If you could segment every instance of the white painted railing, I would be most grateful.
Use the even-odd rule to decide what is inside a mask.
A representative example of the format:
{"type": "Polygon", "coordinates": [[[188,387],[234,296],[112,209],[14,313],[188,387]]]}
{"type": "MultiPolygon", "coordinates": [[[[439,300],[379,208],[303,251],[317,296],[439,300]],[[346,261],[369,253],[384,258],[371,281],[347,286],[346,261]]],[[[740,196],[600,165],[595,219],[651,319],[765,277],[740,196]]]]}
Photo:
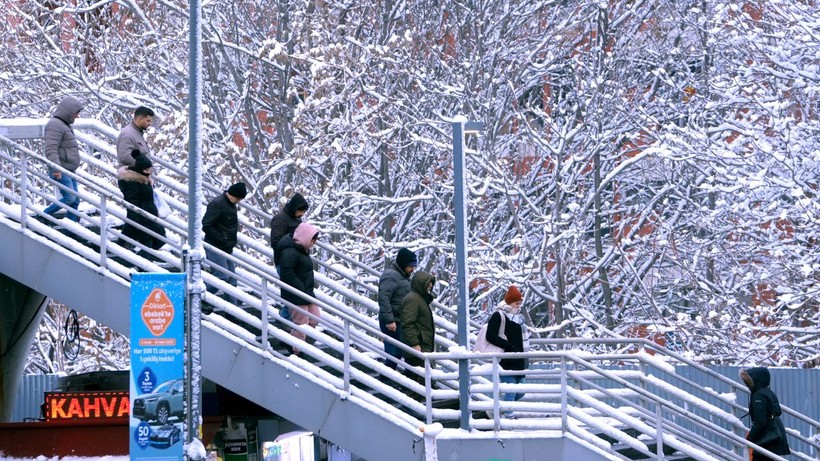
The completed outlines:
{"type": "MultiPolygon", "coordinates": [[[[203,281],[238,298],[241,308],[209,294],[204,301],[214,306],[217,312],[203,317],[227,332],[267,351],[273,357],[284,358],[283,352],[270,344],[287,344],[301,350],[305,360],[301,371],[333,380],[344,391],[356,387],[379,397],[386,409],[402,408],[407,418],[458,426],[461,410],[439,404],[458,402],[458,360],[471,362],[469,409],[473,416],[491,415],[489,419],[470,418],[471,429],[530,436],[533,431],[561,431],[612,457],[615,446],[627,447],[651,459],[664,459],[670,449],[699,460],[747,459],[750,444],[743,439],[746,429],[739,417],[745,410],[733,397],[746,392],[745,387],[723,377],[724,391],[703,388],[676,376],[687,388],[679,390],[668,385],[675,366],[685,364],[705,374],[715,374],[700,365],[645,340],[607,339],[534,340],[538,352],[504,355],[529,359],[525,384],[501,384],[500,377],[509,373],[499,367],[500,355],[476,354],[457,347],[446,337],[456,332],[452,322],[441,322],[437,343],[449,352],[423,354],[425,368],[404,370],[423,377],[424,386],[383,365],[393,358],[383,353],[383,341],[393,341],[380,332],[376,320],[375,285],[360,282],[364,275],[376,278],[379,273],[325,243],[321,250],[335,257],[335,264],[320,263],[316,303],[324,310],[317,329],[302,327],[311,341],[303,344],[285,331],[297,326],[280,317],[276,305],[287,304],[279,295],[283,285],[269,265],[272,255],[268,244],[249,235],[265,235],[269,214],[243,203],[242,229],[237,250],[228,257],[236,263],[239,290],[206,273],[203,281]],[[504,392],[524,392],[525,398],[514,403],[501,400],[504,392]],[[582,351],[594,344],[596,353],[582,351]],[[512,411],[515,418],[502,417],[512,411]]],[[[41,209],[54,200],[50,190],[59,185],[46,175],[47,160],[37,152],[44,120],[0,120],[0,171],[2,212],[24,231],[52,237],[58,245],[68,235],[85,243],[63,249],[98,267],[102,274],[127,280],[133,270],[159,271],[180,270],[187,239],[187,188],[173,178],[184,178],[187,172],[160,158],[154,160],[160,171],[155,180],[174,212],[165,219],[147,216],[161,223],[166,230],[165,245],[161,251],[143,249],[137,254],[117,243],[118,239],[139,247],[120,233],[116,225],[126,220],[126,210],[132,207],[124,202],[116,186],[115,152],[110,143],[117,132],[93,120],[81,119],[75,125],[79,141],[94,153],[83,153],[84,166],[76,174],[62,170],[80,183],[81,223],[45,218],[41,209]]],[[[814,434],[789,433],[790,437],[810,445],[817,454],[820,448],[814,434]]],[[[820,424],[784,407],[786,412],[820,431],[820,424]]],[[[203,184],[213,197],[223,191],[211,185],[203,184]]],[[[393,342],[407,354],[419,354],[402,344],[393,342]]],[[[811,454],[792,453],[797,459],[815,459],[811,454]]]]}

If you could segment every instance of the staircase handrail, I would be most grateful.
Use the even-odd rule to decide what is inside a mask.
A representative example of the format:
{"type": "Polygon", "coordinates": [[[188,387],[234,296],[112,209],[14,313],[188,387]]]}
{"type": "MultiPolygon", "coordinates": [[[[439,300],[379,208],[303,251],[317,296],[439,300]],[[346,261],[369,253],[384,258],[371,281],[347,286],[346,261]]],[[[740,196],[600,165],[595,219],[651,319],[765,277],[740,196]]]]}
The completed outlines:
{"type": "MultiPolygon", "coordinates": [[[[116,177],[116,169],[113,165],[117,162],[116,151],[114,147],[101,141],[95,137],[84,134],[81,130],[88,130],[102,135],[110,141],[116,140],[118,131],[95,119],[87,118],[78,118],[73,125],[76,130],[75,134],[78,140],[107,156],[110,162],[102,162],[92,156],[83,155],[83,161],[98,167],[106,173],[116,177]]],[[[164,177],[163,169],[169,170],[182,177],[187,177],[187,171],[158,156],[152,156],[152,161],[160,167],[160,173],[154,176],[155,184],[173,190],[182,196],[187,195],[187,190],[175,181],[171,181],[164,177]]],[[[378,274],[377,270],[369,267],[324,242],[317,242],[319,247],[336,257],[354,265],[357,269],[373,275],[378,274]]],[[[32,138],[42,137],[42,131],[48,118],[20,118],[0,120],[1,123],[10,123],[17,127],[24,126],[39,130],[38,134],[32,138]]],[[[273,259],[272,250],[269,245],[262,245],[258,240],[248,238],[241,232],[238,236],[240,245],[245,245],[269,260],[273,259]]],[[[243,203],[242,208],[263,222],[269,222],[271,215],[247,203],[243,203]]],[[[437,316],[436,323],[443,333],[450,333],[453,337],[458,329],[456,325],[437,316]]],[[[185,217],[188,211],[187,205],[169,195],[168,205],[176,212],[185,217]]],[[[267,237],[266,231],[258,229],[255,224],[240,215],[240,220],[243,224],[243,230],[267,237]]],[[[376,286],[362,282],[356,278],[347,279],[375,295],[378,290],[376,286]]],[[[444,334],[438,333],[435,341],[443,347],[450,347],[456,344],[444,334]]],[[[345,274],[338,272],[332,265],[317,259],[316,263],[330,273],[343,278],[345,274]]],[[[456,314],[454,310],[434,300],[433,305],[453,318],[456,314]]],[[[361,305],[374,314],[378,312],[378,305],[375,301],[365,302],[359,301],[361,305]]],[[[203,180],[203,187],[216,195],[223,191],[203,180]]],[[[206,197],[199,197],[201,203],[207,203],[206,197]]],[[[471,322],[475,329],[481,326],[471,320],[471,322]]],[[[378,333],[384,337],[388,336],[378,333]]]]}
{"type": "MultiPolygon", "coordinates": [[[[115,194],[119,195],[119,191],[110,187],[106,190],[101,190],[99,186],[88,178],[72,173],[68,173],[81,184],[103,195],[110,194],[115,194]]],[[[101,143],[95,139],[77,132],[78,139],[90,145],[98,152],[106,152],[113,157],[115,152],[112,146],[101,143]]],[[[8,138],[3,139],[10,145],[15,145],[17,149],[29,156],[59,169],[61,168],[51,163],[41,155],[16,143],[8,138]]],[[[111,129],[106,131],[100,128],[105,126],[92,119],[78,119],[77,128],[84,128],[88,127],[99,129],[108,136],[114,136],[115,132],[111,129]]],[[[98,167],[110,174],[115,175],[116,171],[110,164],[100,161],[92,156],[83,155],[83,160],[87,163],[98,167]]],[[[17,121],[19,125],[28,125],[34,127],[40,127],[47,119],[25,119],[17,121]]],[[[246,264],[254,264],[259,261],[250,257],[239,258],[233,255],[225,255],[228,259],[246,264]]],[[[147,219],[160,222],[161,219],[147,214],[127,203],[121,203],[125,208],[131,208],[144,215],[147,219]]],[[[187,214],[187,208],[180,206],[180,202],[172,201],[168,203],[174,209],[182,214],[187,214]]],[[[383,336],[381,340],[392,341],[398,346],[410,350],[413,350],[400,343],[396,343],[393,339],[383,335],[380,331],[374,331],[375,336],[383,336]]],[[[259,244],[256,240],[245,242],[255,249],[264,253],[269,247],[253,246],[259,244]]],[[[371,312],[376,303],[369,299],[358,296],[357,301],[364,305],[371,304],[371,312]]],[[[268,281],[280,288],[284,286],[277,277],[268,277],[268,281]]],[[[209,284],[214,284],[221,288],[225,288],[224,283],[217,279],[212,279],[209,284]]],[[[259,274],[266,274],[270,267],[266,266],[259,269],[259,274]]],[[[184,236],[184,226],[177,225],[176,229],[184,236]]],[[[174,168],[170,164],[161,160],[157,160],[159,164],[174,168]]],[[[158,183],[170,186],[174,183],[159,181],[158,183]]],[[[453,342],[442,341],[440,336],[439,341],[449,345],[453,342]]],[[[95,203],[87,197],[84,197],[86,202],[95,203]]],[[[176,250],[181,253],[181,245],[177,245],[176,250]]],[[[135,223],[131,223],[143,229],[148,230],[135,223]]],[[[356,295],[353,293],[347,293],[347,296],[356,295]]],[[[323,278],[321,274],[317,274],[319,279],[323,278]]],[[[207,248],[214,249],[208,245],[204,244],[207,248]]],[[[99,179],[92,175],[91,179],[99,179]]],[[[176,170],[182,175],[182,170],[176,170]]],[[[117,216],[124,220],[124,216],[117,216]]],[[[164,221],[160,224],[167,225],[164,221]]],[[[210,186],[213,190],[217,189],[210,186]]]]}
{"type": "MultiPolygon", "coordinates": [[[[636,346],[648,350],[653,350],[662,355],[671,358],[680,363],[688,366],[728,386],[731,393],[739,393],[750,395],[750,391],[744,384],[726,377],[683,355],[644,338],[635,338],[632,348],[636,346]]],[[[612,344],[613,340],[609,338],[566,338],[562,339],[539,339],[531,340],[531,343],[548,347],[553,346],[601,344],[612,344]]],[[[676,374],[676,378],[699,390],[709,396],[722,401],[731,406],[735,415],[746,413],[747,409],[735,400],[728,399],[725,393],[718,392],[711,388],[702,386],[683,376],[676,374]]],[[[815,428],[820,434],[820,421],[815,420],[785,405],[781,405],[782,411],[803,423],[815,428]]],[[[806,437],[801,434],[792,434],[792,436],[812,446],[820,452],[820,442],[810,436],[806,437]]]]}
{"type": "MultiPolygon", "coordinates": [[[[344,373],[343,384],[348,389],[353,378],[374,388],[376,381],[350,369],[351,357],[371,369],[379,368],[373,354],[385,360],[385,355],[377,341],[395,341],[381,333],[372,317],[352,315],[343,303],[334,298],[334,294],[352,300],[371,309],[376,305],[375,301],[345,287],[334,286],[333,280],[325,279],[325,286],[331,288],[330,293],[319,291],[316,298],[311,298],[331,315],[319,319],[328,331],[343,339],[343,344],[323,331],[305,331],[310,338],[342,348],[343,359],[339,360],[312,346],[297,343],[287,334],[274,328],[271,335],[283,342],[303,348],[311,355],[320,358],[320,364],[309,364],[304,368],[313,373],[322,373],[321,364],[344,373]],[[363,349],[357,350],[350,340],[363,349]]],[[[217,298],[212,301],[225,315],[266,332],[258,337],[231,320],[207,315],[206,320],[222,326],[256,347],[260,347],[274,358],[283,359],[283,355],[271,349],[267,336],[270,319],[291,327],[296,325],[281,318],[268,301],[289,305],[273,288],[281,289],[285,285],[270,272],[270,267],[251,254],[241,250],[228,257],[239,263],[241,270],[236,276],[254,289],[259,296],[239,293],[239,297],[261,312],[258,318],[217,298]]],[[[133,208],[120,197],[110,183],[61,170],[75,178],[88,190],[80,193],[84,201],[96,205],[101,216],[92,216],[82,213],[83,218],[99,226],[99,234],[77,225],[69,226],[70,230],[100,245],[99,253],[82,249],[80,255],[128,281],[128,272],[122,265],[106,260],[106,248],[115,255],[149,270],[161,271],[167,269],[143,258],[131,255],[117,245],[107,245],[107,234],[123,237],[120,233],[109,229],[107,220],[110,215],[126,221],[125,209],[133,208]]],[[[456,349],[446,353],[420,354],[400,343],[395,343],[408,354],[415,354],[425,360],[425,386],[412,382],[393,370],[383,373],[407,388],[426,393],[424,405],[408,402],[408,407],[423,411],[427,423],[438,417],[457,419],[458,415],[449,410],[432,409],[432,397],[448,398],[454,394],[450,391],[434,389],[433,381],[443,382],[452,388],[459,360],[466,359],[473,363],[480,363],[489,359],[497,363],[497,356],[471,353],[456,349]]],[[[677,353],[645,339],[604,338],[532,340],[545,348],[595,344],[624,344],[633,349],[650,350],[696,369],[727,385],[734,391],[749,392],[745,387],[677,353]]],[[[19,164],[10,156],[3,157],[25,173],[19,181],[9,176],[3,176],[21,188],[20,220],[24,229],[28,225],[40,234],[55,235],[55,231],[38,223],[27,223],[28,213],[40,211],[25,200],[27,190],[42,198],[46,197],[42,191],[27,187],[29,178],[59,186],[26,160],[19,164]]],[[[511,353],[503,356],[544,359],[562,356],[626,387],[647,400],[658,401],[659,397],[644,390],[593,364],[576,352],[546,352],[511,353]]],[[[41,155],[5,136],[0,125],[0,142],[22,152],[25,158],[60,169],[41,155]]],[[[700,392],[730,406],[733,412],[745,410],[738,403],[711,389],[699,386],[690,380],[675,374],[680,379],[700,392]]],[[[148,218],[158,222],[183,238],[187,232],[183,220],[173,215],[168,220],[145,214],[148,218]]],[[[645,354],[633,354],[634,359],[645,366],[669,373],[656,357],[651,359],[645,354]]],[[[80,140],[102,152],[113,153],[112,147],[80,133],[80,140]]],[[[784,412],[816,428],[820,428],[820,423],[784,406],[784,412]]],[[[116,171],[112,166],[91,156],[83,156],[87,163],[111,173],[116,171]]],[[[269,248],[252,239],[246,239],[247,247],[257,253],[268,254],[269,248]]],[[[230,290],[228,285],[210,274],[202,274],[207,284],[230,290]]],[[[669,402],[679,416],[686,417],[694,423],[711,423],[695,415],[684,415],[676,404],[669,402]]],[[[115,131],[96,126],[99,122],[87,122],[76,127],[90,127],[107,136],[115,131]]],[[[790,436],[798,438],[820,451],[820,446],[816,440],[791,432],[790,436]]],[[[167,239],[172,251],[181,254],[185,242],[167,239]]],[[[172,207],[185,217],[187,209],[181,201],[174,200],[172,207]]],[[[754,447],[736,434],[726,435],[734,442],[754,447]]],[[[178,262],[159,251],[161,262],[174,265],[178,262]]],[[[2,193],[4,200],[15,201],[13,193],[4,189],[2,193]]],[[[359,264],[371,276],[378,273],[375,269],[359,264]]],[[[579,380],[586,379],[581,375],[570,371],[569,376],[579,380]]],[[[388,395],[396,401],[398,394],[388,390],[388,395]]],[[[168,180],[162,184],[176,190],[168,180]]],[[[46,119],[31,119],[43,125],[46,119]]],[[[452,341],[444,339],[441,344],[452,345],[452,341]]],[[[735,423],[726,418],[721,418],[740,429],[735,423]]],[[[498,389],[497,372],[493,384],[498,389]]],[[[326,276],[320,273],[316,277],[321,280],[326,276]]],[[[331,264],[322,267],[330,271],[331,264]]],[[[339,256],[344,254],[333,249],[339,256]]]]}
{"type": "MultiPolygon", "coordinates": [[[[326,242],[317,241],[317,247],[350,264],[355,268],[372,276],[380,276],[379,271],[353,258],[326,242]]],[[[117,131],[94,119],[77,119],[73,126],[78,129],[87,129],[104,135],[111,141],[116,141],[117,131]]],[[[246,239],[240,234],[241,243],[249,246],[272,261],[273,257],[273,252],[269,245],[261,245],[257,239],[246,239]]],[[[77,132],[78,139],[107,154],[112,160],[116,160],[116,151],[112,147],[96,143],[94,139],[77,132]]],[[[182,177],[187,177],[189,172],[158,156],[152,156],[152,161],[165,169],[169,170],[182,177]]],[[[270,222],[272,214],[244,202],[242,208],[265,224],[270,222]]],[[[240,216],[244,231],[252,232],[267,239],[268,233],[263,229],[259,229],[256,224],[240,216]]],[[[457,317],[457,311],[435,299],[432,305],[452,318],[457,317]]],[[[437,318],[436,322],[439,327],[445,331],[453,334],[457,333],[457,326],[452,322],[437,318]]],[[[378,286],[362,282],[357,277],[350,281],[376,295],[378,291],[378,286]]],[[[179,184],[162,181],[162,175],[156,176],[161,183],[174,190],[181,195],[187,195],[187,190],[181,188],[179,184]]],[[[224,191],[203,180],[202,186],[214,195],[220,194],[224,191]]],[[[331,265],[322,260],[316,260],[318,265],[341,276],[331,265]]],[[[378,303],[363,304],[371,313],[378,313],[378,303]]],[[[447,346],[454,344],[439,334],[436,341],[447,346]]],[[[480,329],[481,325],[471,318],[469,322],[474,330],[480,329]]],[[[33,123],[44,124],[48,119],[31,119],[33,123]]],[[[187,214],[187,206],[183,207],[174,207],[177,211],[187,214]]],[[[207,203],[206,197],[200,197],[201,203],[207,203]]]]}
{"type": "MultiPolygon", "coordinates": [[[[120,206],[128,207],[121,197],[111,196],[112,190],[101,186],[83,176],[68,171],[50,162],[41,155],[0,135],[0,142],[12,146],[23,154],[24,163],[33,160],[56,168],[75,178],[86,190],[77,193],[84,201],[97,207],[104,212],[101,216],[106,216],[105,199],[117,201],[120,206]],[[101,198],[98,202],[89,191],[97,193],[101,198]]],[[[333,305],[333,297],[321,296],[323,297],[310,299],[323,307],[327,314],[333,314],[348,324],[365,326],[366,334],[379,337],[382,333],[370,323],[351,317],[343,310],[333,305]]],[[[98,225],[100,232],[99,236],[80,226],[71,226],[74,233],[105,248],[105,222],[96,217],[80,212],[83,219],[98,225]]],[[[240,309],[231,306],[217,298],[210,301],[219,307],[227,314],[239,320],[253,325],[266,331],[267,320],[263,321],[248,315],[240,309]]],[[[144,269],[153,270],[166,270],[149,261],[139,258],[126,258],[129,252],[121,249],[118,245],[109,245],[116,255],[124,258],[144,269]]],[[[253,275],[280,289],[286,285],[276,277],[272,277],[267,270],[270,266],[257,267],[253,275]]],[[[246,270],[253,267],[256,260],[239,252],[235,255],[224,255],[228,258],[240,263],[240,267],[246,270]]],[[[225,283],[209,274],[202,274],[208,285],[215,285],[220,288],[229,288],[225,283]]],[[[418,388],[416,383],[408,381],[405,385],[435,398],[440,392],[429,389],[418,388]]],[[[297,327],[292,323],[281,318],[276,311],[266,308],[267,315],[290,327],[297,327]]],[[[359,334],[348,331],[339,336],[361,339],[360,343],[366,344],[368,340],[359,334]]],[[[239,297],[262,310],[259,299],[241,295],[239,297]]],[[[145,218],[159,222],[166,228],[170,225],[167,221],[146,213],[145,218]]],[[[179,255],[183,249],[182,242],[169,242],[174,252],[179,255]]],[[[116,265],[118,275],[127,280],[129,272],[120,265],[116,265]]],[[[102,257],[106,252],[102,250],[98,263],[102,267],[107,267],[112,263],[102,257]]],[[[267,297],[272,298],[283,304],[289,304],[275,293],[267,291],[267,297]]],[[[236,277],[252,286],[255,281],[238,272],[236,277]]],[[[417,352],[403,344],[394,343],[409,354],[418,354],[417,352]]],[[[35,229],[39,232],[54,235],[53,230],[41,228],[35,224],[35,229]]],[[[370,354],[384,355],[383,349],[370,347],[370,354]]],[[[279,334],[277,339],[287,343],[291,336],[279,334]]],[[[49,182],[47,176],[40,173],[35,173],[41,180],[49,182]]],[[[123,212],[113,213],[126,222],[127,218],[123,212]]],[[[407,380],[404,376],[397,374],[393,377],[398,381],[407,380]]],[[[182,236],[186,230],[181,226],[175,226],[182,236]]],[[[47,195],[37,190],[31,190],[46,199],[47,195]]],[[[6,157],[10,164],[18,164],[12,157],[6,157]]],[[[81,256],[87,259],[92,257],[84,251],[81,256]]],[[[324,318],[325,325],[332,326],[328,318],[324,318]]],[[[37,208],[29,208],[28,211],[38,213],[37,208]]],[[[173,263],[173,260],[165,259],[163,263],[173,263]]],[[[14,199],[9,194],[6,199],[14,199]]],[[[259,293],[267,290],[260,288],[259,293]]],[[[27,189],[23,188],[23,197],[27,189]]],[[[396,341],[388,337],[387,340],[396,341]]],[[[122,238],[122,234],[116,234],[122,238]]],[[[24,210],[22,214],[27,215],[24,210]]],[[[297,307],[290,304],[292,308],[297,307]]]]}

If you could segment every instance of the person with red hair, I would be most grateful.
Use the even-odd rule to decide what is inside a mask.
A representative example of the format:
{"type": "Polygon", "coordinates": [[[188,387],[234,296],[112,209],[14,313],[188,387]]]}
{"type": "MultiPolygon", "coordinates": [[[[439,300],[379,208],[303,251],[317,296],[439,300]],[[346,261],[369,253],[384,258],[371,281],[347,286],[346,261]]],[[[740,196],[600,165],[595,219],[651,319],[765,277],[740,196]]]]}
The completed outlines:
{"type": "MultiPolygon", "coordinates": [[[[519,352],[524,352],[524,330],[520,324],[513,320],[520,311],[523,301],[523,297],[517,286],[511,285],[507,290],[503,302],[498,306],[489,319],[486,334],[487,341],[492,344],[501,348],[506,352],[514,353],[519,352]]],[[[505,358],[500,361],[501,368],[507,371],[518,371],[525,370],[527,366],[527,360],[523,358],[505,358]]],[[[519,384],[524,382],[524,373],[519,374],[505,375],[500,376],[500,383],[519,384]]],[[[524,393],[504,392],[503,401],[517,401],[524,397],[524,393]]],[[[507,411],[503,416],[512,417],[511,412],[507,411]]]]}

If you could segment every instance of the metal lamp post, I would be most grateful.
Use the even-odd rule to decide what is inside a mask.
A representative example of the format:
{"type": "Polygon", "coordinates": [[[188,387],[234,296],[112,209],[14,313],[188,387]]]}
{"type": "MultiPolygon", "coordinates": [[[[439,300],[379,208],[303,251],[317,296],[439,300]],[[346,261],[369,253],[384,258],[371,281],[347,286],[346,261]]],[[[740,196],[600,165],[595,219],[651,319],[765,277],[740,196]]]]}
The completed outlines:
{"type": "MultiPolygon", "coordinates": [[[[467,242],[465,162],[464,149],[465,133],[470,132],[477,133],[483,130],[483,122],[468,121],[463,117],[458,117],[452,122],[453,134],[454,176],[454,196],[456,239],[456,255],[458,296],[457,303],[457,336],[458,344],[466,349],[468,348],[468,331],[469,305],[467,271],[467,242]]],[[[462,358],[459,362],[459,389],[460,427],[465,430],[469,429],[469,361],[462,358]]]]}
{"type": "MultiPolygon", "coordinates": [[[[188,294],[185,343],[187,348],[186,375],[186,444],[190,445],[194,438],[200,438],[201,416],[201,362],[200,358],[201,336],[201,287],[202,283],[201,264],[203,248],[199,219],[201,206],[199,198],[201,194],[201,154],[202,88],[201,84],[202,66],[201,38],[202,34],[200,25],[201,7],[200,0],[191,0],[189,4],[189,91],[188,95],[189,115],[189,147],[188,170],[189,179],[188,222],[188,244],[190,248],[187,255],[186,265],[188,272],[188,294]]],[[[185,457],[190,457],[186,452],[185,457]]]]}

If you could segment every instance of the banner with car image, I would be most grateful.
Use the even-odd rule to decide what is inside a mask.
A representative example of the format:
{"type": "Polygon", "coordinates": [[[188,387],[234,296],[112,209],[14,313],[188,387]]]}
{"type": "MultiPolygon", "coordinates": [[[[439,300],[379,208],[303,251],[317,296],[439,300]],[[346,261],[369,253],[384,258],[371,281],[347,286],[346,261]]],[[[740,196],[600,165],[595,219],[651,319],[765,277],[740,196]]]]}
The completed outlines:
{"type": "Polygon", "coordinates": [[[184,332],[185,274],[175,273],[134,273],[131,278],[131,322],[130,439],[130,460],[160,461],[183,460],[184,394],[184,332]]]}

